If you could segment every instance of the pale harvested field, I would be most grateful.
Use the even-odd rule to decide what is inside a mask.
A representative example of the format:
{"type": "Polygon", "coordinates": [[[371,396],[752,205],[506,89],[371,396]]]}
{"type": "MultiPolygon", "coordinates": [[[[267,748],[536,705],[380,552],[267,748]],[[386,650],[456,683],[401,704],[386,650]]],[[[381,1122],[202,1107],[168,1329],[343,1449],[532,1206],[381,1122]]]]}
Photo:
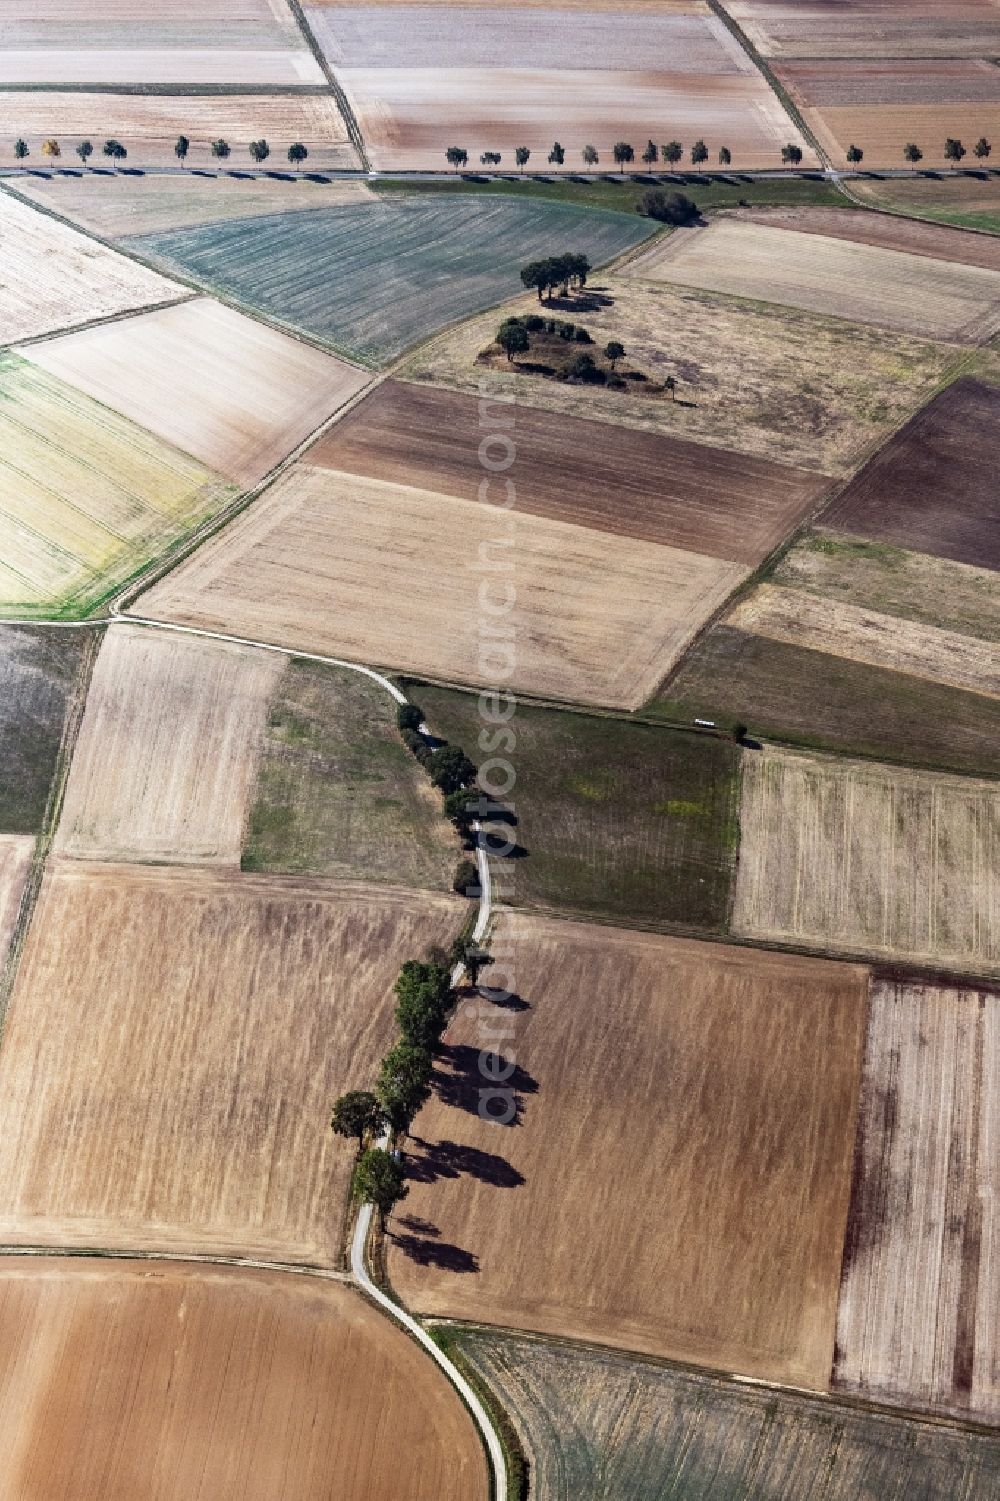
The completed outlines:
{"type": "Polygon", "coordinates": [[[237,178],[222,175],[210,177],[124,176],[89,175],[76,177],[26,178],[18,182],[19,192],[108,238],[160,232],[226,220],[279,213],[289,213],[367,200],[373,195],[365,183],[351,181],[315,182],[300,178],[290,181],[237,178]]]}
{"type": "Polygon", "coordinates": [[[188,297],[188,290],[49,217],[7,193],[0,200],[0,347],[137,308],[188,297]]]}
{"type": "Polygon", "coordinates": [[[924,152],[923,168],[945,168],[944,145],[949,135],[961,139],[969,153],[965,163],[972,165],[971,147],[983,134],[995,141],[1000,133],[1000,101],[989,104],[924,104],[836,107],[805,110],[804,117],[821,143],[830,153],[835,165],[843,165],[847,147],[854,141],[865,151],[864,167],[904,167],[903,148],[908,141],[916,142],[924,152]]]}
{"type": "Polygon", "coordinates": [[[449,1029],[436,1096],[414,1123],[410,1194],[397,1219],[388,1265],[393,1283],[409,1306],[431,1313],[582,1338],[800,1385],[826,1387],[829,1378],[864,1029],[866,971],[859,968],[504,912],[492,950],[511,956],[524,1009],[512,1011],[486,1001],[465,1009],[449,1029]],[[517,1055],[509,1086],[521,1099],[520,1124],[507,1127],[480,1118],[479,1051],[490,1032],[517,1055]]]}
{"type": "Polygon", "coordinates": [[[402,962],[454,937],[466,910],[462,899],[389,888],[189,870],[56,861],[47,872],[7,1013],[0,1076],[7,1121],[0,1147],[1,1233],[6,1244],[52,1244],[234,1254],[329,1266],[337,1258],[354,1148],[329,1130],[329,1105],[343,1089],[368,1085],[394,1032],[391,988],[402,962]]]}
{"type": "Polygon", "coordinates": [[[874,986],[870,1010],[855,1177],[838,1320],[837,1387],[875,1400],[941,1411],[996,1424],[1000,1414],[1000,1221],[995,1200],[1000,1104],[996,1083],[1000,1062],[1000,993],[886,979],[874,986]]]}
{"type": "MultiPolygon", "coordinates": [[[[582,388],[526,374],[517,374],[518,400],[554,412],[604,421],[837,474],[853,467],[855,457],[931,396],[954,353],[933,343],[785,308],[780,309],[623,275],[602,275],[594,280],[614,301],[591,313],[569,313],[603,346],[610,338],[621,339],[634,365],[660,381],[670,374],[677,382],[677,403],[593,387],[582,388]]],[[[416,353],[403,369],[406,378],[477,393],[483,370],[475,358],[495,337],[498,319],[495,311],[467,323],[416,353]]],[[[510,305],[509,311],[532,312],[538,307],[533,294],[510,305]]]]}
{"type": "Polygon", "coordinates": [[[1000,972],[1000,783],[794,753],[770,748],[744,755],[740,854],[732,930],[745,936],[983,972],[1000,972]]]}
{"type": "Polygon", "coordinates": [[[995,642],[973,639],[958,632],[902,619],[895,615],[773,584],[763,584],[750,596],[740,602],[726,618],[726,626],[802,648],[828,652],[845,659],[1000,698],[1000,653],[995,642]]]}
{"type": "Polygon", "coordinates": [[[369,380],[369,374],[209,298],[201,298],[122,322],[89,329],[31,347],[23,352],[38,365],[244,487],[251,487],[369,380]]]}
{"type": "Polygon", "coordinates": [[[698,628],[749,570],[741,565],[542,518],[517,515],[512,531],[485,506],[440,494],[300,465],[280,479],[253,507],[141,598],[141,613],[293,647],[461,683],[495,682],[496,642],[479,649],[479,582],[499,560],[513,565],[517,600],[506,620],[516,641],[514,684],[530,694],[633,708],[645,700],[698,628]],[[486,574],[475,567],[483,544],[486,574]]]}
{"type": "MultiPolygon", "coordinates": [[[[615,10],[625,14],[648,14],[682,16],[711,14],[705,0],[625,0],[625,4],[616,4],[614,0],[561,0],[560,8],[572,12],[604,10],[615,10]]],[[[306,8],[312,23],[326,12],[334,12],[344,4],[352,4],[354,0],[315,0],[306,8]]],[[[516,0],[511,9],[532,8],[552,9],[552,0],[516,0]]],[[[465,9],[467,0],[429,0],[445,8],[465,9]]],[[[428,0],[386,0],[396,7],[425,6],[428,0]]]]}
{"type": "MultiPolygon", "coordinates": [[[[734,212],[736,218],[775,227],[842,239],[945,261],[1000,271],[1000,239],[964,233],[960,230],[887,214],[862,212],[855,209],[808,205],[741,209],[734,212]]],[[[869,185],[852,183],[852,191],[869,185]]]]}
{"type": "Polygon", "coordinates": [[[278,0],[177,0],[152,8],[142,0],[103,0],[98,14],[82,0],[43,0],[26,9],[15,0],[0,0],[0,80],[15,83],[131,83],[135,84],[206,83],[294,85],[323,83],[323,74],[305,46],[289,10],[278,0]]]}
{"type": "MultiPolygon", "coordinates": [[[[560,139],[570,162],[579,164],[582,146],[592,142],[609,164],[613,142],[625,138],[641,149],[647,138],[692,140],[702,135],[713,152],[728,144],[737,167],[779,165],[782,145],[798,140],[809,166],[817,159],[760,77],[739,75],[702,76],[665,71],[628,71],[568,69],[438,67],[341,68],[337,73],[357,117],[374,165],[380,169],[442,167],[445,149],[459,140],[475,163],[484,150],[499,150],[512,168],[515,145],[527,145],[543,164],[554,139],[560,139]]],[[[450,45],[450,29],[441,37],[443,51],[450,45]]],[[[568,37],[574,24],[571,16],[566,23],[568,37]]]]}
{"type": "Polygon", "coordinates": [[[285,668],[285,659],[273,653],[136,626],[114,624],[106,634],[90,685],[84,716],[73,757],[54,847],[63,854],[89,859],[213,865],[239,867],[243,836],[262,745],[269,701],[285,668]]]}
{"type": "Polygon", "coordinates": [[[202,465],[17,355],[0,354],[0,616],[79,616],[91,610],[148,559],[235,497],[237,490],[202,465]]]}
{"type": "Polygon", "coordinates": [[[969,645],[976,647],[979,642],[1000,642],[1000,594],[996,572],[881,543],[873,543],[819,528],[806,536],[785,555],[772,575],[774,583],[814,594],[820,598],[870,609],[977,639],[969,645]]]}
{"type": "MultiPolygon", "coordinates": [[[[18,133],[27,139],[32,153],[26,165],[49,165],[40,154],[41,140],[51,135],[58,139],[63,153],[59,165],[81,168],[74,149],[81,139],[90,139],[96,148],[90,167],[110,167],[100,148],[109,135],[120,139],[128,150],[127,166],[177,165],[173,147],[179,134],[186,134],[192,143],[186,166],[204,168],[220,166],[210,153],[210,141],[222,137],[232,147],[228,168],[252,168],[247,143],[263,136],[272,149],[266,166],[287,170],[286,148],[295,140],[303,141],[309,149],[308,167],[357,166],[341,115],[332,95],[307,93],[191,94],[157,94],[43,90],[0,90],[0,115],[7,124],[7,138],[0,145],[0,165],[14,166],[13,142],[18,133]]],[[[99,180],[113,185],[117,179],[111,175],[99,180]]]]}
{"type": "Polygon", "coordinates": [[[0,968],[4,959],[15,928],[22,894],[32,859],[35,843],[34,837],[29,835],[6,835],[0,835],[0,968]]]}
{"type": "Polygon", "coordinates": [[[747,54],[718,18],[708,14],[588,11],[567,12],[561,8],[465,6],[457,13],[436,3],[408,3],[403,25],[396,4],[309,8],[307,13],[314,35],[334,69],[409,69],[440,68],[444,55],[449,70],[503,68],[560,71],[565,68],[618,72],[643,71],[654,58],[670,75],[752,75],[755,69],[747,54]],[[567,32],[572,35],[572,46],[567,48],[567,32]]]}
{"type": "Polygon", "coordinates": [[[337,1282],[264,1270],[144,1261],[11,1257],[0,1260],[0,1330],[5,1355],[0,1393],[0,1487],[9,1501],[210,1501],[273,1501],[280,1496],[310,1501],[470,1501],[487,1495],[482,1450],[470,1420],[445,1379],[409,1339],[353,1290],[337,1282]]]}
{"type": "Polygon", "coordinates": [[[921,336],[963,342],[981,342],[1000,326],[1000,273],[833,238],[725,218],[704,229],[677,232],[657,243],[628,266],[628,274],[794,307],[921,336]]]}
{"type": "Polygon", "coordinates": [[[848,0],[833,7],[823,0],[730,0],[726,7],[762,54],[773,57],[927,57],[988,56],[1000,53],[1000,17],[992,0],[949,0],[946,7],[929,0],[848,0]]]}

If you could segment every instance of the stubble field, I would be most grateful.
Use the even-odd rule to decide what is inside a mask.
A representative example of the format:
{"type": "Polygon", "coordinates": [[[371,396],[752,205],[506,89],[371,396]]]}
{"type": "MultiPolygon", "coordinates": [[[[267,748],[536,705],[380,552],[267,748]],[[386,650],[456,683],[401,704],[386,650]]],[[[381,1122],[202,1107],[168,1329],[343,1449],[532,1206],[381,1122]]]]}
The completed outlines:
{"type": "Polygon", "coordinates": [[[792,1497],[823,1497],[825,1501],[954,1501],[957,1496],[992,1497],[1000,1483],[1000,1442],[993,1436],[955,1432],[878,1413],[868,1413],[788,1392],[762,1391],[611,1352],[483,1330],[461,1330],[456,1347],[501,1398],[528,1442],[534,1487],[548,1501],[647,1501],[654,1496],[675,1501],[787,1501],[792,1497]]]}
{"type": "MultiPolygon", "coordinates": [[[[601,347],[611,338],[622,341],[632,362],[657,381],[671,375],[677,382],[676,402],[600,388],[578,387],[518,372],[516,389],[519,401],[548,411],[692,441],[829,474],[847,472],[861,450],[874,443],[933,393],[955,352],[926,341],[804,313],[618,274],[591,277],[592,289],[609,300],[594,311],[578,312],[572,301],[557,312],[584,325],[601,347]]],[[[482,373],[476,357],[494,339],[499,319],[495,312],[473,320],[412,355],[401,372],[409,379],[477,393],[482,373]]],[[[506,310],[522,313],[537,311],[537,298],[528,295],[506,310]]]]}
{"type": "Polygon", "coordinates": [[[449,887],[461,851],[453,827],[444,817],[441,797],[403,744],[396,727],[395,705],[383,688],[359,673],[295,658],[286,667],[271,704],[252,799],[242,863],[245,870],[312,874],[437,889],[449,887]]]}
{"type": "MultiPolygon", "coordinates": [[[[380,365],[444,326],[521,291],[519,269],[530,259],[563,251],[569,243],[600,265],[640,242],[650,233],[650,223],[633,215],[536,200],[520,203],[507,197],[484,199],[431,194],[343,204],[306,214],[266,216],[135,238],[134,245],[141,251],[312,335],[328,341],[354,356],[380,365]]],[[[443,147],[434,162],[441,166],[443,147]]]]}
{"type": "MultiPolygon", "coordinates": [[[[793,527],[804,511],[817,502],[826,480],[820,475],[745,457],[737,462],[730,453],[650,434],[639,434],[615,425],[553,415],[519,405],[515,415],[516,461],[511,473],[516,479],[517,508],[521,512],[743,563],[758,563],[793,527]]],[[[409,383],[384,382],[308,451],[308,463],[388,482],[422,487],[470,500],[478,495],[484,470],[478,454],[482,435],[480,399],[409,383]]],[[[488,499],[504,492],[502,478],[486,492],[488,499]]]]}
{"type": "Polygon", "coordinates": [[[81,0],[44,0],[27,11],[14,0],[5,0],[0,9],[0,33],[5,44],[0,52],[0,80],[17,84],[62,83],[196,84],[201,83],[294,85],[323,83],[323,74],[306,48],[289,10],[277,0],[171,0],[169,7],[153,10],[141,0],[104,0],[99,17],[81,0]]]}
{"type": "Polygon", "coordinates": [[[103,236],[115,238],[179,229],[232,219],[313,210],[333,205],[364,201],[372,196],[367,184],[354,181],[311,182],[307,177],[286,181],[225,175],[217,170],[205,175],[175,176],[81,175],[20,179],[18,192],[103,236]]]}
{"type": "Polygon", "coordinates": [[[401,962],[455,936],[465,910],[461,899],[383,888],[190,870],[56,861],[46,873],[7,1015],[0,1072],[7,1127],[0,1142],[1,1232],[5,1244],[97,1246],[249,1256],[328,1266],[337,1260],[354,1149],[328,1129],[329,1106],[343,1088],[369,1085],[394,1031],[391,988],[401,962]]]}
{"type": "Polygon", "coordinates": [[[27,205],[8,192],[2,196],[3,235],[0,244],[0,345],[4,346],[150,305],[175,301],[189,296],[187,289],[27,205]]]}
{"type": "Polygon", "coordinates": [[[11,1501],[57,1496],[66,1501],[264,1501],[283,1495],[310,1501],[468,1501],[488,1494],[482,1453],[470,1420],[443,1377],[409,1339],[354,1291],[334,1281],[299,1277],[272,1271],[166,1263],[32,1257],[0,1260],[0,1318],[5,1370],[0,1395],[0,1486],[11,1501]],[[420,1462],[399,1466],[395,1446],[420,1456],[420,1462]]]}
{"type": "Polygon", "coordinates": [[[799,1385],[825,1387],[829,1378],[864,1026],[865,970],[504,912],[492,948],[501,959],[489,978],[502,986],[513,955],[516,1008],[483,999],[463,1010],[449,1029],[435,1097],[417,1119],[408,1159],[411,1191],[395,1224],[388,1264],[392,1282],[408,1304],[419,1311],[587,1339],[799,1385]],[[505,1126],[482,1119],[478,1058],[488,1036],[517,1057],[506,1085],[520,1102],[516,1122],[505,1126]]]}
{"type": "Polygon", "coordinates": [[[109,628],[95,667],[71,767],[55,843],[61,853],[84,859],[216,865],[237,868],[270,698],[281,676],[284,660],[274,653],[117,623],[109,628]]]}
{"type": "Polygon", "coordinates": [[[69,706],[82,687],[81,680],[87,672],[96,644],[88,639],[89,633],[4,626],[0,631],[0,764],[4,768],[0,784],[0,833],[35,833],[40,831],[69,706]]]}
{"type": "Polygon", "coordinates": [[[239,635],[256,635],[279,644],[459,683],[495,682],[490,664],[516,640],[513,685],[537,696],[637,708],[705,619],[747,572],[744,566],[532,516],[498,517],[485,505],[299,464],[283,476],[254,506],[141,598],[141,613],[239,635]],[[480,580],[493,578],[498,561],[516,570],[516,600],[496,628],[480,637],[480,580]]]}
{"type": "Polygon", "coordinates": [[[31,347],[30,358],[44,369],[245,488],[253,485],[367,382],[367,374],[327,354],[210,299],[198,298],[132,319],[89,329],[31,347]]]}
{"type": "MultiPolygon", "coordinates": [[[[76,144],[90,138],[96,149],[90,167],[110,165],[101,155],[102,142],[110,136],[121,140],[128,150],[127,167],[177,166],[174,147],[179,134],[187,135],[191,146],[185,165],[200,168],[219,167],[209,148],[213,139],[226,139],[232,150],[229,166],[250,168],[249,141],[266,138],[273,154],[267,165],[287,170],[286,150],[295,140],[307,143],[309,168],[355,168],[359,165],[335,100],[328,94],[281,91],[243,94],[152,93],[38,89],[5,91],[0,87],[0,116],[8,123],[9,140],[0,145],[0,165],[14,167],[13,140],[20,133],[33,149],[26,165],[50,165],[39,153],[42,138],[56,137],[62,148],[61,163],[77,169],[76,144]]],[[[114,184],[115,177],[97,180],[114,184]]]]}
{"type": "Polygon", "coordinates": [[[1000,327],[1000,272],[815,234],[801,235],[789,229],[723,217],[706,228],[677,231],[630,264],[629,274],[792,307],[924,337],[970,343],[981,342],[1000,327]]]}
{"type": "Polygon", "coordinates": [[[885,978],[874,988],[869,1022],[856,1168],[838,1321],[837,1387],[869,1399],[944,1412],[995,1424],[1000,1414],[1000,1319],[1000,1227],[994,1202],[996,1140],[1000,1127],[995,1082],[1000,1064],[1000,993],[885,978]]]}
{"type": "Polygon", "coordinates": [[[1000,784],[859,762],[829,760],[770,748],[744,755],[740,858],[732,930],[749,937],[838,951],[885,957],[979,973],[1000,973],[1000,784]]]}
{"type": "Polygon", "coordinates": [[[0,615],[72,618],[87,614],[149,559],[236,497],[236,489],[203,465],[46,372],[33,361],[0,352],[0,615]]]}
{"type": "MultiPolygon", "coordinates": [[[[517,783],[511,802],[516,825],[498,820],[488,826],[497,850],[514,841],[518,853],[492,861],[496,898],[505,905],[533,906],[650,925],[667,924],[722,930],[727,918],[737,839],[739,750],[728,741],[666,731],[613,718],[534,708],[521,703],[515,717],[517,783]]],[[[420,705],[433,732],[483,759],[477,696],[416,684],[409,695],[420,705]]]]}
{"type": "Polygon", "coordinates": [[[970,377],[957,380],[916,416],[875,455],[821,517],[825,528],[930,554],[978,567],[1000,568],[1000,501],[995,480],[994,448],[1000,428],[1000,390],[970,377]]]}
{"type": "MultiPolygon", "coordinates": [[[[953,263],[1000,271],[1000,243],[988,237],[969,235],[945,226],[879,213],[862,212],[854,208],[816,206],[800,206],[747,208],[732,212],[732,217],[744,221],[863,244],[953,263]]],[[[862,185],[852,183],[852,191],[862,185]]]]}

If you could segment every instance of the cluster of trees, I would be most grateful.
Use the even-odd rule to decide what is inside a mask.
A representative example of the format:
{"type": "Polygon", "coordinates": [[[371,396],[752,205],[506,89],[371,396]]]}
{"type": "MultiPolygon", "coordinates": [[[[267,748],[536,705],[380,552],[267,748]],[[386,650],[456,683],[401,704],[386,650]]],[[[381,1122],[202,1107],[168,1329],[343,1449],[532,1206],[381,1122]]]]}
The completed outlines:
{"type": "MultiPolygon", "coordinates": [[[[397,724],[403,741],[427,774],[432,783],[442,794],[445,814],[452,821],[466,848],[471,846],[473,825],[478,805],[478,797],[475,791],[477,767],[460,747],[448,744],[430,745],[420,729],[423,719],[422,711],[413,703],[404,703],[397,708],[397,724]]],[[[461,861],[454,882],[455,890],[463,892],[475,884],[477,872],[471,861],[461,861]]]]}
{"type": "Polygon", "coordinates": [[[498,329],[495,342],[506,352],[508,361],[512,362],[515,354],[527,352],[530,347],[530,334],[535,333],[544,333],[568,342],[593,344],[592,336],[586,328],[569,321],[546,319],[535,313],[524,316],[511,316],[505,319],[498,329]]]}
{"type": "Polygon", "coordinates": [[[637,206],[639,213],[667,224],[677,226],[691,224],[699,219],[699,211],[697,205],[686,195],[678,192],[666,193],[661,189],[652,189],[645,193],[637,206]]]}
{"type": "Polygon", "coordinates": [[[567,252],[562,254],[530,262],[520,269],[520,278],[525,288],[537,290],[539,301],[545,296],[550,302],[553,291],[558,287],[564,297],[569,295],[571,286],[584,287],[592,266],[586,254],[567,252]]]}
{"type": "MultiPolygon", "coordinates": [[[[103,143],[102,154],[117,164],[128,157],[127,148],[115,138],[109,138],[103,143]]],[[[260,164],[270,156],[270,148],[266,140],[262,138],[249,143],[248,150],[253,162],[260,164]]],[[[59,140],[48,137],[41,145],[41,155],[52,162],[62,156],[59,140]]],[[[303,143],[295,142],[288,148],[287,157],[291,164],[298,165],[305,161],[310,153],[303,143]]],[[[178,136],[173,149],[176,157],[183,166],[191,147],[191,140],[183,134],[178,136]]],[[[219,138],[211,143],[211,154],[218,160],[227,160],[231,154],[231,148],[227,140],[219,138]]],[[[74,149],[85,167],[96,149],[90,140],[83,140],[74,149]]],[[[14,156],[19,161],[24,161],[30,154],[29,144],[22,137],[14,142],[14,156]]]]}
{"type": "MultiPolygon", "coordinates": [[[[681,142],[674,140],[660,146],[650,139],[641,153],[641,161],[649,168],[661,159],[669,165],[676,166],[683,160],[685,148],[681,142]]],[[[625,166],[634,162],[636,155],[634,147],[629,142],[619,141],[612,148],[612,156],[615,163],[623,173],[625,166]]],[[[468,164],[469,157],[466,149],[452,145],[445,152],[446,160],[455,170],[464,169],[468,164]]],[[[709,148],[703,139],[699,139],[690,148],[690,158],[692,166],[701,166],[710,159],[709,148]]],[[[566,149],[557,140],[549,151],[547,160],[550,165],[563,166],[566,160],[566,149]]],[[[599,164],[600,154],[595,146],[589,144],[582,147],[581,156],[585,166],[595,167],[599,164]]],[[[514,150],[515,164],[523,171],[531,156],[530,147],[520,146],[514,150]]],[[[487,151],[480,156],[480,163],[484,166],[495,167],[500,165],[503,156],[499,152],[487,151]]],[[[718,149],[718,165],[728,168],[732,163],[732,152],[726,145],[718,149]]],[[[789,147],[785,150],[799,152],[796,161],[801,161],[802,153],[798,147],[789,147]]]]}

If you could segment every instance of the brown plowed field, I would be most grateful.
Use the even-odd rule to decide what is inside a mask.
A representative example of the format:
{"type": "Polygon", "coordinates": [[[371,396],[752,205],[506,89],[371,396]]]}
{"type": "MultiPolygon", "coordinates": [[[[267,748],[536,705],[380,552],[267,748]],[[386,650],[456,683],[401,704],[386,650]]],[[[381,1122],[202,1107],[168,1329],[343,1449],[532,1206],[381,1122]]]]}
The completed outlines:
{"type": "Polygon", "coordinates": [[[914,417],[865,467],[823,515],[823,526],[981,567],[1000,568],[1000,492],[996,480],[996,452],[1000,434],[1000,389],[963,377],[914,417]]]}
{"type": "Polygon", "coordinates": [[[848,953],[881,956],[977,973],[1000,973],[1000,783],[770,749],[745,752],[741,820],[741,842],[732,930],[748,937],[848,953]]]}
{"type": "Polygon", "coordinates": [[[747,567],[692,553],[418,490],[300,464],[286,473],[255,505],[141,598],[142,613],[458,683],[496,683],[498,667],[516,687],[539,696],[635,708],[648,696],[700,627],[746,574],[747,567]]]}
{"type": "Polygon", "coordinates": [[[974,58],[850,59],[839,57],[831,60],[782,63],[774,71],[800,107],[824,109],[855,106],[990,104],[1000,105],[1000,70],[990,62],[974,58]]]}
{"type": "Polygon", "coordinates": [[[243,835],[270,702],[287,660],[273,652],[117,623],[107,633],[94,671],[54,845],[64,854],[93,859],[239,866],[243,835]]]}
{"type": "Polygon", "coordinates": [[[401,962],[453,937],[465,910],[461,899],[389,888],[189,870],[57,861],[46,873],[6,1021],[0,1076],[5,1126],[0,1141],[0,1239],[6,1244],[51,1244],[236,1254],[329,1265],[337,1259],[353,1149],[328,1128],[329,1105],[342,1089],[367,1085],[394,1031],[391,988],[401,962]]]}
{"type": "Polygon", "coordinates": [[[853,142],[864,149],[864,168],[905,167],[903,148],[907,142],[914,142],[925,152],[921,168],[949,169],[944,154],[945,141],[950,136],[961,138],[967,149],[966,165],[975,165],[970,148],[983,134],[995,141],[1000,133],[1000,103],[980,104],[856,106],[805,110],[804,118],[837,166],[844,165],[846,149],[853,142]]]}
{"type": "Polygon", "coordinates": [[[764,56],[817,58],[844,57],[986,57],[1000,53],[1000,17],[992,0],[949,0],[945,7],[932,0],[840,0],[832,7],[828,0],[731,0],[726,7],[764,56]]]}
{"type": "MultiPolygon", "coordinates": [[[[484,150],[499,150],[512,167],[514,147],[524,143],[542,163],[556,138],[564,145],[569,163],[579,165],[583,145],[594,143],[604,162],[610,163],[613,144],[624,137],[639,149],[646,139],[691,141],[703,136],[713,154],[724,144],[731,148],[735,167],[779,167],[781,147],[790,140],[801,144],[806,165],[817,165],[814,152],[797,131],[777,99],[759,76],[673,74],[668,71],[605,71],[582,68],[451,68],[441,66],[342,68],[337,73],[357,117],[374,165],[381,169],[442,168],[446,147],[460,140],[475,163],[484,150]]],[[[446,55],[454,20],[451,12],[442,9],[441,50],[446,55]]]]}
{"type": "Polygon", "coordinates": [[[95,327],[30,347],[25,353],[35,364],[243,486],[251,487],[367,382],[369,374],[212,299],[198,298],[142,316],[95,327]]]}
{"type": "Polygon", "coordinates": [[[993,1423],[1000,1419],[1000,1218],[995,1201],[997,1140],[1000,1133],[1000,993],[922,984],[893,978],[879,981],[872,994],[851,1211],[838,1320],[837,1386],[870,1399],[938,1410],[993,1423]]]}
{"type": "MultiPolygon", "coordinates": [[[[535,515],[748,564],[758,563],[794,526],[827,481],[820,475],[692,443],[518,406],[512,410],[516,460],[508,474],[516,486],[516,508],[535,515]]],[[[474,397],[412,384],[385,382],[334,427],[307,453],[309,463],[401,484],[410,484],[473,501],[485,475],[478,453],[482,435],[479,401],[474,397]]],[[[495,481],[484,499],[504,498],[503,479],[495,481]]]]}
{"type": "Polygon", "coordinates": [[[463,1008],[449,1030],[435,1097],[417,1119],[408,1159],[411,1193],[396,1217],[388,1269],[406,1303],[422,1311],[597,1341],[804,1386],[825,1387],[829,1379],[864,1030],[867,972],[861,968],[503,912],[492,948],[499,961],[492,978],[517,990],[517,1001],[501,1006],[486,998],[463,1008]],[[517,1122],[506,1127],[481,1116],[501,1106],[489,1069],[519,1103],[517,1122]],[[481,1062],[481,1051],[500,1048],[504,1059],[481,1062]]]}
{"type": "Polygon", "coordinates": [[[880,213],[869,213],[853,209],[818,206],[753,208],[736,211],[734,217],[776,227],[784,227],[803,233],[820,235],[928,257],[932,259],[1000,271],[1000,238],[965,233],[960,230],[880,213]]]}
{"type": "Polygon", "coordinates": [[[964,343],[980,343],[1000,326],[1000,272],[942,261],[890,249],[725,217],[704,228],[677,230],[630,263],[627,274],[796,308],[926,337],[964,343]]]}
{"type": "Polygon", "coordinates": [[[471,1421],[441,1373],[408,1338],[353,1290],[337,1282],[266,1270],[153,1261],[10,1257],[0,1260],[0,1339],[4,1351],[0,1403],[0,1489],[7,1501],[291,1501],[485,1501],[487,1486],[483,1453],[471,1421]]]}

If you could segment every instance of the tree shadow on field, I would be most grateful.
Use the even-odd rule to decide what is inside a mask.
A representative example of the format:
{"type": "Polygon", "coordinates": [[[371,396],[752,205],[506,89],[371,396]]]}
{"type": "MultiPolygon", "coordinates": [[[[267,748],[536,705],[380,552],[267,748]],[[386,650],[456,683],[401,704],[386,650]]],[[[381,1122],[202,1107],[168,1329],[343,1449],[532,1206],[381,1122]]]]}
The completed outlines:
{"type": "Polygon", "coordinates": [[[419,1155],[407,1151],[405,1155],[406,1177],[416,1182],[431,1184],[443,1179],[455,1180],[465,1175],[496,1188],[513,1189],[524,1185],[525,1180],[522,1174],[500,1155],[461,1143],[445,1140],[434,1143],[413,1135],[411,1142],[420,1148],[419,1155]]]}
{"type": "Polygon", "coordinates": [[[451,1243],[428,1237],[441,1235],[437,1228],[432,1226],[422,1235],[408,1233],[390,1232],[390,1237],[397,1248],[418,1265],[438,1268],[456,1273],[470,1274],[479,1271],[478,1259],[471,1252],[451,1243]]]}
{"type": "MultiPolygon", "coordinates": [[[[482,1065],[483,1054],[494,1056],[487,1044],[480,1048],[465,1044],[445,1044],[432,1074],[432,1084],[441,1103],[479,1117],[486,1094],[502,1092],[514,1112],[507,1120],[494,1112],[481,1118],[498,1125],[513,1126],[522,1124],[526,1096],[538,1093],[538,1081],[518,1063],[510,1063],[505,1054],[499,1054],[498,1077],[494,1079],[484,1072],[482,1065]]],[[[504,1009],[524,1009],[527,1005],[517,996],[520,1006],[510,1006],[504,1009]]],[[[503,1038],[501,1034],[496,1039],[497,1049],[503,1049],[503,1038]]]]}
{"type": "Polygon", "coordinates": [[[475,993],[489,1003],[502,1009],[520,1013],[530,1009],[530,1003],[523,999],[520,995],[500,989],[492,988],[488,984],[480,983],[475,989],[475,993]]]}
{"type": "Polygon", "coordinates": [[[568,297],[556,296],[545,300],[542,305],[544,309],[564,312],[587,313],[613,306],[615,299],[598,288],[588,287],[568,297]]]}

